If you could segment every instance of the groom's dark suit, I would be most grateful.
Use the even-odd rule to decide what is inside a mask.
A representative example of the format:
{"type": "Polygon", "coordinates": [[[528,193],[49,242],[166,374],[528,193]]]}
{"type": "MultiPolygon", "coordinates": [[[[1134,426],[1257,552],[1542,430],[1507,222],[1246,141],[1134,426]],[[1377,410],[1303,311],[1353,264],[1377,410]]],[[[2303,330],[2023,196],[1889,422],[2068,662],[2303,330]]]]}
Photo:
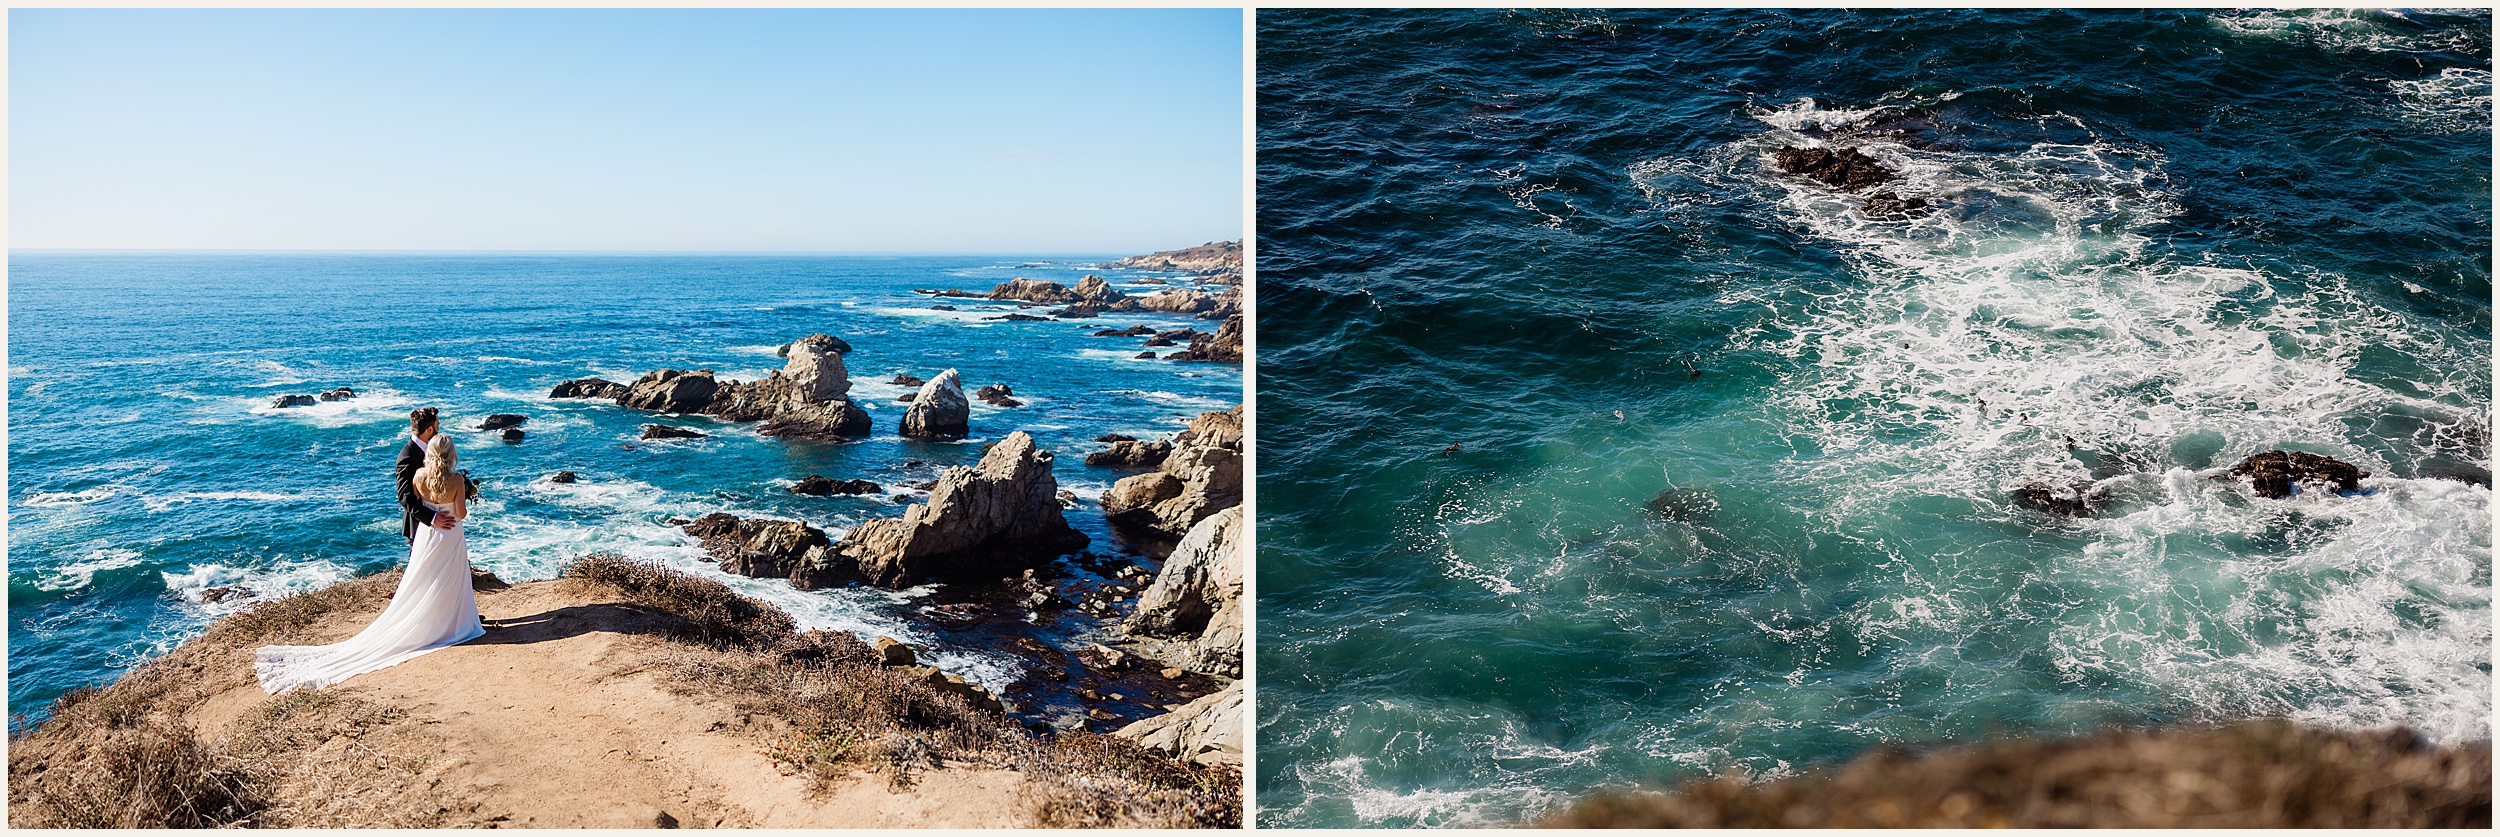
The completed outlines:
{"type": "Polygon", "coordinates": [[[412,542],[414,533],[420,527],[432,524],[436,512],[424,504],[416,493],[413,482],[416,471],[422,467],[426,459],[425,450],[412,437],[403,447],[397,458],[396,477],[398,499],[403,508],[403,537],[412,542]]]}

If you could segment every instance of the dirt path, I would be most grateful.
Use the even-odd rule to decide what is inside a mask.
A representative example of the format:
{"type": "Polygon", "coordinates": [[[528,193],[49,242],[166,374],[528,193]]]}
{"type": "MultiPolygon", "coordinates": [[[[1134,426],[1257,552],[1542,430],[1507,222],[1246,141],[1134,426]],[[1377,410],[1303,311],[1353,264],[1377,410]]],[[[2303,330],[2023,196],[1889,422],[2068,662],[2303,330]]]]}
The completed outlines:
{"type": "MultiPolygon", "coordinates": [[[[504,624],[481,639],[351,679],[330,692],[406,712],[389,723],[389,735],[323,745],[421,753],[422,768],[386,791],[444,804],[451,818],[488,826],[594,828],[678,824],[687,827],[984,827],[1030,823],[1035,804],[1014,771],[958,768],[922,772],[910,789],[893,790],[883,778],[863,775],[811,798],[803,779],[783,775],[762,750],[775,721],[742,713],[724,702],[675,694],[640,663],[657,647],[652,618],[578,583],[552,580],[479,593],[479,607],[490,625],[504,624]]],[[[195,730],[213,739],[274,698],[248,685],[217,694],[186,716],[195,730]]],[[[335,642],[351,636],[379,613],[377,606],[325,617],[314,642],[335,642]]]]}

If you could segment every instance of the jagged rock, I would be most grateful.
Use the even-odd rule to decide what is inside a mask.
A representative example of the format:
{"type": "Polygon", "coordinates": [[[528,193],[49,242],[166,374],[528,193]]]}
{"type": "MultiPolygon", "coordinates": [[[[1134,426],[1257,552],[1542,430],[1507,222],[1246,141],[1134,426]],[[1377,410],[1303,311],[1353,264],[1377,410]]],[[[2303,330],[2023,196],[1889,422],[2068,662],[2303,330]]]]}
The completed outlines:
{"type": "Polygon", "coordinates": [[[313,406],[317,403],[315,396],[298,394],[296,395],[281,395],[274,398],[270,404],[271,408],[278,409],[313,406]]]}
{"type": "Polygon", "coordinates": [[[1148,310],[1170,313],[1193,314],[1215,308],[1218,304],[1213,298],[1199,291],[1186,289],[1170,289],[1138,299],[1138,304],[1148,310]]]}
{"type": "Polygon", "coordinates": [[[950,368],[922,386],[907,410],[901,426],[901,435],[917,437],[954,438],[968,435],[969,403],[965,398],[957,371],[950,368]]]}
{"type": "Polygon", "coordinates": [[[548,477],[551,483],[562,484],[575,484],[578,480],[578,476],[575,472],[567,471],[560,471],[548,477]]]}
{"type": "Polygon", "coordinates": [[[621,406],[660,412],[695,413],[711,404],[719,386],[710,370],[687,371],[664,369],[646,374],[635,382],[616,402],[621,406]]]}
{"type": "Polygon", "coordinates": [[[491,431],[522,426],[527,421],[526,417],[514,414],[491,414],[484,419],[478,429],[482,431],[491,431]]]}
{"type": "Polygon", "coordinates": [[[550,398],[591,398],[614,399],[626,395],[630,388],[625,385],[597,378],[587,378],[565,381],[555,386],[550,393],[550,398]]]}
{"type": "Polygon", "coordinates": [[[1181,537],[1204,518],[1241,502],[1242,409],[1237,406],[1229,410],[1204,413],[1171,440],[1172,450],[1158,470],[1122,479],[1104,494],[1100,502],[1110,522],[1126,527],[1144,529],[1172,538],[1181,537]]]}
{"type": "Polygon", "coordinates": [[[1775,158],[1781,170],[1788,174],[1805,176],[1836,189],[1852,191],[1892,180],[1897,175],[1869,156],[1853,148],[1843,149],[1782,147],[1775,152],[1775,158]]]}
{"type": "Polygon", "coordinates": [[[891,666],[911,666],[917,663],[915,650],[910,646],[889,636],[880,635],[874,642],[873,648],[878,654],[882,665],[891,666]]]}
{"type": "Polygon", "coordinates": [[[1237,363],[1242,363],[1242,334],[1243,324],[1241,316],[1237,314],[1229,318],[1211,335],[1202,335],[1194,339],[1189,348],[1167,356],[1168,360],[1237,363]]]}
{"type": "Polygon", "coordinates": [[[1050,312],[1051,317],[1063,319],[1075,319],[1092,318],[1100,316],[1105,311],[1101,307],[1091,304],[1081,303],[1050,312]]]}
{"type": "Polygon", "coordinates": [[[1243,514],[1237,505],[1203,519],[1185,535],[1138,601],[1123,629],[1132,636],[1166,639],[1153,653],[1160,659],[1190,669],[1228,677],[1240,677],[1242,662],[1244,572],[1240,546],[1243,514]]]}
{"type": "Polygon", "coordinates": [[[841,355],[849,349],[847,344],[829,335],[815,334],[783,347],[782,354],[789,360],[779,375],[794,381],[805,400],[816,402],[845,398],[851,386],[841,355]]]}
{"type": "Polygon", "coordinates": [[[788,358],[793,348],[803,344],[809,346],[811,350],[820,353],[829,352],[841,354],[849,354],[853,348],[846,342],[837,337],[822,333],[809,335],[780,348],[776,356],[788,358]]]}
{"type": "Polygon", "coordinates": [[[1005,385],[991,385],[980,388],[975,392],[975,396],[986,403],[996,406],[1010,408],[1023,406],[1023,402],[1012,398],[1012,390],[1005,385]]]}
{"type": "Polygon", "coordinates": [[[1116,289],[1099,276],[1090,274],[1083,277],[1074,287],[1071,292],[1078,298],[1094,304],[1109,305],[1128,298],[1124,293],[1116,289]]]}
{"type": "Polygon", "coordinates": [[[2017,486],[2012,492],[2012,497],[2018,504],[2046,513],[2064,517],[2087,517],[2097,512],[2107,499],[2107,494],[2089,481],[2055,485],[2034,481],[2017,486]]]}
{"type": "Polygon", "coordinates": [[[1153,351],[1145,351],[1133,357],[1133,359],[1143,360],[1150,359],[1155,359],[1159,356],[1153,351]]]}
{"type": "Polygon", "coordinates": [[[1224,689],[1189,702],[1166,714],[1129,724],[1113,733],[1181,760],[1201,765],[1240,764],[1243,750],[1242,730],[1245,687],[1237,680],[1224,689]]]}
{"type": "Polygon", "coordinates": [[[325,402],[348,400],[356,397],[356,392],[348,387],[343,386],[331,390],[318,393],[319,400],[325,402]]]}
{"type": "Polygon", "coordinates": [[[898,374],[890,381],[891,385],[910,387],[919,387],[927,383],[922,379],[906,374],[898,374]]]}
{"type": "Polygon", "coordinates": [[[229,598],[241,598],[250,595],[244,589],[237,587],[213,587],[202,590],[199,601],[204,604],[211,604],[221,602],[229,598]]]}
{"type": "Polygon", "coordinates": [[[986,297],[995,300],[1009,300],[1040,303],[1076,303],[1084,300],[1065,286],[1054,282],[1017,278],[995,287],[986,297]]]}
{"type": "MultiPolygon", "coordinates": [[[[1183,249],[1122,258],[1106,265],[1113,268],[1183,272],[1202,275],[1239,274],[1243,264],[1242,250],[1238,240],[1208,243],[1183,249]]],[[[1129,284],[1137,284],[1149,281],[1160,284],[1162,280],[1134,280],[1129,284]]]]}
{"type": "Polygon", "coordinates": [[[1148,325],[1140,324],[1127,329],[1115,330],[1103,330],[1094,332],[1092,336],[1101,337],[1127,337],[1150,336],[1156,334],[1156,330],[1148,325]]]}
{"type": "Polygon", "coordinates": [[[1213,296],[1214,306],[1197,314],[1197,319],[1222,320],[1241,314],[1241,290],[1237,286],[1213,296]]]}
{"type": "Polygon", "coordinates": [[[1929,203],[1923,198],[1914,196],[1904,199],[1891,192],[1880,192],[1866,199],[1862,206],[1862,211],[1867,215],[1873,217],[1911,216],[1928,207],[1929,203]]]}
{"type": "Polygon", "coordinates": [[[501,435],[501,441],[508,444],[519,444],[525,439],[525,431],[519,428],[506,428],[501,435]]]}
{"type": "MultiPolygon", "coordinates": [[[[719,388],[713,401],[700,412],[733,421],[762,421],[757,431],[762,435],[822,439],[867,436],[871,431],[868,413],[845,397],[810,398],[808,386],[777,371],[764,380],[751,383],[732,382],[719,388]]],[[[831,362],[831,369],[840,369],[838,354],[811,355],[831,362]]]]}
{"type": "Polygon", "coordinates": [[[2296,484],[2311,484],[2337,491],[2359,491],[2359,480],[2371,475],[2356,466],[2327,457],[2304,452],[2272,450],[2249,456],[2230,471],[2231,476],[2248,478],[2255,493],[2263,497],[2279,499],[2293,495],[2296,484]]]}
{"type": "Polygon", "coordinates": [[[1128,668],[1136,662],[1131,655],[1119,649],[1096,643],[1076,652],[1076,658],[1089,669],[1105,672],[1118,672],[1128,668]]]}
{"type": "Polygon", "coordinates": [[[760,519],[741,519],[726,513],[711,513],[684,526],[682,530],[701,539],[701,547],[718,562],[723,571],[755,578],[784,578],[801,589],[814,589],[845,583],[855,578],[851,563],[837,554],[823,531],[799,521],[760,519]]]}
{"type": "Polygon", "coordinates": [[[1095,441],[1107,444],[1128,441],[1138,441],[1135,437],[1114,433],[1116,434],[1106,434],[1097,438],[1095,441]]]}
{"type": "MultiPolygon", "coordinates": [[[[1058,502],[1050,452],[1039,448],[1028,434],[1018,430],[991,447],[974,468],[948,468],[930,491],[928,503],[909,507],[901,517],[868,521],[849,532],[837,548],[871,584],[900,588],[924,577],[968,575],[995,577],[1034,561],[1082,549],[1088,538],[1068,526],[1058,502]]],[[[940,380],[952,379],[951,369],[940,380]]]]}
{"type": "Polygon", "coordinates": [[[679,439],[690,438],[705,438],[708,434],[682,428],[664,425],[644,425],[644,431],[640,438],[647,440],[679,439]]]}
{"type": "Polygon", "coordinates": [[[834,494],[855,495],[877,493],[882,490],[878,484],[865,480],[836,480],[818,475],[809,475],[799,481],[788,490],[792,493],[815,496],[826,496],[834,494]]]}
{"type": "Polygon", "coordinates": [[[1172,450],[1172,445],[1167,441],[1144,442],[1134,440],[1114,441],[1110,448],[1088,455],[1084,461],[1087,466],[1126,469],[1141,469],[1154,468],[1163,463],[1172,450]]]}

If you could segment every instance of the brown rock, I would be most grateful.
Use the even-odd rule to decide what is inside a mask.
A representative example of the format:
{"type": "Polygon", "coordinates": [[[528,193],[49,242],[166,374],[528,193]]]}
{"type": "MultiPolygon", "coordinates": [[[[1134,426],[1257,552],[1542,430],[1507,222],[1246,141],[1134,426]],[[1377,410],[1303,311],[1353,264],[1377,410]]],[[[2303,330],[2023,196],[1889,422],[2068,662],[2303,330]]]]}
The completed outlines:
{"type": "Polygon", "coordinates": [[[900,588],[926,576],[996,576],[1041,559],[1082,549],[1088,539],[1067,525],[1057,498],[1051,453],[1036,446],[1029,435],[1019,430],[992,446],[974,468],[948,468],[931,490],[927,504],[910,506],[901,517],[869,521],[852,530],[836,548],[871,584],[900,588]]]}
{"type": "Polygon", "coordinates": [[[2359,480],[2371,475],[2355,466],[2327,457],[2304,452],[2273,450],[2253,455],[2237,465],[2230,472],[2232,476],[2248,478],[2254,492],[2263,497],[2279,499],[2292,496],[2296,484],[2311,484],[2337,491],[2359,491],[2359,480]]]}
{"type": "Polygon", "coordinates": [[[1782,171],[1789,174],[1805,176],[1836,189],[1852,191],[1892,180],[1897,175],[1869,156],[1855,149],[1844,149],[1783,147],[1775,152],[1775,159],[1782,171]]]}
{"type": "Polygon", "coordinates": [[[1122,479],[1103,495],[1101,502],[1108,519],[1116,525],[1148,530],[1170,538],[1180,538],[1204,518],[1241,502],[1241,407],[1202,414],[1187,429],[1173,438],[1171,451],[1158,470],[1122,479]]]}

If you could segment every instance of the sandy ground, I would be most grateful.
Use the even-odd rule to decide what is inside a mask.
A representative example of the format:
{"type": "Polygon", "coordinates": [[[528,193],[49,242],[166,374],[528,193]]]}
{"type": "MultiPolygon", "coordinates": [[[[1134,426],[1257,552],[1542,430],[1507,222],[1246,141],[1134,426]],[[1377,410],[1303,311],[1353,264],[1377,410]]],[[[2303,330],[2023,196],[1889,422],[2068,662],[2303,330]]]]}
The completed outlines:
{"type": "MultiPolygon", "coordinates": [[[[549,581],[478,593],[479,608],[491,627],[485,637],[341,683],[331,692],[405,711],[382,736],[335,738],[322,747],[404,765],[384,789],[358,787],[353,791],[443,806],[445,820],[497,827],[650,827],[671,823],[688,827],[991,827],[1030,823],[1036,804],[1014,771],[956,768],[924,771],[909,789],[895,790],[881,777],[863,775],[811,796],[803,779],[782,774],[762,750],[775,722],[721,702],[674,694],[640,663],[656,646],[648,618],[575,581],[549,581]]],[[[212,740],[271,699],[254,685],[220,692],[185,716],[197,731],[212,740]]],[[[327,616],[316,627],[319,644],[347,639],[379,613],[376,606],[327,616]]]]}

